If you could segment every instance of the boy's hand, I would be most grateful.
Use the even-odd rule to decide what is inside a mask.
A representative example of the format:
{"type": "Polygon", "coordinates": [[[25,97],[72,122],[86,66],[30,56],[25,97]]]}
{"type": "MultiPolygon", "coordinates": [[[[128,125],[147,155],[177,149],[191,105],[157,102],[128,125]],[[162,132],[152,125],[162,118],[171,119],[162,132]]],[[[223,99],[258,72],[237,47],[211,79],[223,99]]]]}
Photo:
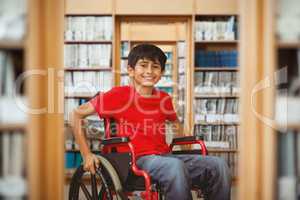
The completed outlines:
{"type": "Polygon", "coordinates": [[[85,156],[84,157],[84,170],[89,171],[93,174],[95,174],[96,170],[95,167],[98,168],[100,164],[100,162],[96,155],[92,153],[90,153],[85,156]]]}

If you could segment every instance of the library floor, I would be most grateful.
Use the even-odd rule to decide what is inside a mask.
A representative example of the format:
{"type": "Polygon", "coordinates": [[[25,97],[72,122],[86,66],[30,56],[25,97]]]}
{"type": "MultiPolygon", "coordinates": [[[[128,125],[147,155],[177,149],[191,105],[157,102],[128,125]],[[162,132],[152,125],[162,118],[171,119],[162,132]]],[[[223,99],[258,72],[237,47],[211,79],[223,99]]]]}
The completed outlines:
{"type": "MultiPolygon", "coordinates": [[[[231,189],[231,200],[236,200],[237,190],[236,185],[233,185],[231,189]]],[[[69,185],[65,185],[64,199],[66,200],[68,199],[69,185]]],[[[202,199],[197,198],[195,193],[193,193],[193,200],[204,200],[202,199]]],[[[132,200],[140,200],[142,199],[134,198],[129,198],[132,200]]],[[[78,198],[83,200],[86,198],[82,197],[80,198],[78,198]]]]}

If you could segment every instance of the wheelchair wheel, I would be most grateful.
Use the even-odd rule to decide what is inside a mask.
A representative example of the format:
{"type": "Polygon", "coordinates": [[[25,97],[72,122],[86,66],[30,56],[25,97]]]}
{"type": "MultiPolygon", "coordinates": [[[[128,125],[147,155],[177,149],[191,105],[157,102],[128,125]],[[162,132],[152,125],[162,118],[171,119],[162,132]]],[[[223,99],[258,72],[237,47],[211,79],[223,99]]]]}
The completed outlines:
{"type": "Polygon", "coordinates": [[[97,200],[101,199],[106,200],[112,200],[113,198],[111,190],[114,188],[109,187],[107,178],[104,174],[101,168],[97,170],[95,175],[93,175],[89,172],[85,172],[83,169],[83,165],[76,170],[76,171],[72,178],[70,186],[69,195],[69,200],[85,200],[83,199],[92,200],[97,200]]]}
{"type": "Polygon", "coordinates": [[[74,174],[71,180],[69,192],[69,200],[86,200],[84,199],[91,200],[121,200],[127,200],[127,197],[123,193],[121,184],[117,175],[114,169],[110,164],[105,158],[98,156],[101,161],[101,167],[96,170],[96,174],[94,176],[89,172],[84,171],[83,166],[79,167],[74,174]]]}

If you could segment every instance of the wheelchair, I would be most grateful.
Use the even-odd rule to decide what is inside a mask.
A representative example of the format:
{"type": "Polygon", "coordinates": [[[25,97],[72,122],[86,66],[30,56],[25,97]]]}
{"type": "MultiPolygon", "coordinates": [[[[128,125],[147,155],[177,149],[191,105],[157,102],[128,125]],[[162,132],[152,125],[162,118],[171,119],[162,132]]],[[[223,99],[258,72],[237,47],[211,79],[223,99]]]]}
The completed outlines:
{"type": "MultiPolygon", "coordinates": [[[[83,169],[83,165],[77,168],[71,179],[69,191],[69,200],[77,200],[81,199],[96,200],[128,200],[128,198],[150,200],[164,200],[164,195],[163,191],[158,183],[152,180],[148,173],[138,168],[136,164],[136,158],[134,148],[128,137],[117,137],[114,124],[113,119],[104,119],[105,137],[101,141],[102,146],[101,151],[98,155],[100,162],[100,166],[96,169],[96,173],[94,175],[89,172],[87,172],[83,169]],[[116,148],[121,146],[129,146],[130,152],[126,153],[120,153],[116,152],[116,148]]],[[[187,153],[207,155],[207,149],[203,141],[203,137],[199,136],[185,136],[187,137],[175,138],[173,139],[169,149],[172,149],[172,153],[179,154],[187,154],[187,153]],[[189,144],[199,144],[201,148],[200,150],[178,151],[173,151],[173,147],[176,145],[186,145],[189,144]]],[[[196,186],[192,188],[201,195],[200,188],[196,186]]]]}

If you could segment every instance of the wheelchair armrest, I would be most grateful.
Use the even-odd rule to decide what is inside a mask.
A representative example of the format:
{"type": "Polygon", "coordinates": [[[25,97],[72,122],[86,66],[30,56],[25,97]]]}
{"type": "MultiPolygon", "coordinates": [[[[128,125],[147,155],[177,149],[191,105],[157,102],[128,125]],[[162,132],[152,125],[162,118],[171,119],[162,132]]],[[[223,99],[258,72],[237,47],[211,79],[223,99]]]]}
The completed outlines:
{"type": "Polygon", "coordinates": [[[112,137],[114,138],[105,139],[104,138],[101,142],[102,145],[113,145],[122,144],[130,142],[130,141],[129,137],[112,137]]]}
{"type": "Polygon", "coordinates": [[[175,138],[172,140],[172,144],[180,143],[185,142],[191,142],[199,140],[203,140],[203,136],[187,136],[183,137],[175,138]]]}
{"type": "Polygon", "coordinates": [[[187,136],[183,137],[175,138],[172,140],[172,144],[171,142],[170,147],[171,151],[173,148],[173,146],[178,145],[196,144],[199,144],[201,147],[201,154],[203,155],[207,155],[207,149],[205,144],[203,140],[203,136],[187,136]]]}

